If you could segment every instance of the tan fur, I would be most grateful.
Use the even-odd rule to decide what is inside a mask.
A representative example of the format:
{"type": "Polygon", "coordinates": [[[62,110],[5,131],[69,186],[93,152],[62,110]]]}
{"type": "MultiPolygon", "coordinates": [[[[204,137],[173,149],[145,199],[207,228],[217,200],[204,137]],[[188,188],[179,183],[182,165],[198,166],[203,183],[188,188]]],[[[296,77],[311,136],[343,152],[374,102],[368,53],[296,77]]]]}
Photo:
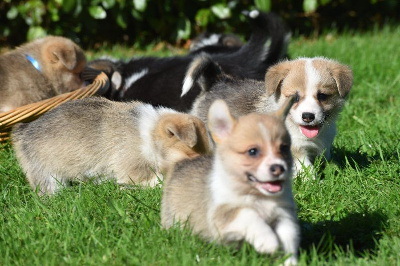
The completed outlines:
{"type": "Polygon", "coordinates": [[[56,95],[75,90],[83,86],[83,80],[79,77],[86,64],[85,54],[80,47],[70,40],[62,37],[50,36],[24,44],[12,51],[5,53],[0,56],[0,112],[4,112],[26,104],[39,101],[56,95]],[[26,55],[33,57],[39,64],[41,71],[37,70],[26,57],[26,55]]]}
{"type": "MultiPolygon", "coordinates": [[[[286,96],[293,95],[297,90],[301,96],[305,94],[307,78],[304,74],[306,61],[302,60],[294,60],[292,61],[284,61],[272,67],[267,71],[265,80],[267,92],[270,96],[280,88],[282,94],[286,96]]],[[[340,64],[335,61],[319,58],[313,60],[312,65],[321,73],[321,81],[318,85],[322,92],[326,92],[332,94],[338,93],[343,98],[347,96],[351,88],[353,79],[351,70],[348,66],[340,64]]]]}
{"type": "MultiPolygon", "coordinates": [[[[291,189],[291,177],[292,157],[290,151],[290,137],[284,125],[283,117],[253,113],[236,119],[232,116],[224,103],[220,100],[211,105],[208,122],[211,133],[217,144],[214,157],[202,156],[193,160],[186,160],[179,163],[168,174],[164,184],[164,191],[162,200],[161,219],[162,225],[168,228],[178,221],[183,227],[187,221],[194,233],[198,234],[207,240],[222,243],[229,243],[243,240],[251,243],[259,253],[274,253],[281,244],[284,251],[293,255],[285,263],[290,264],[295,264],[297,260],[297,250],[299,242],[299,229],[296,217],[295,205],[291,189]],[[281,191],[271,191],[270,182],[279,182],[281,191]],[[256,156],[251,156],[249,151],[256,147],[260,153],[256,156]],[[272,167],[278,165],[282,167],[282,172],[274,172],[272,167]]],[[[286,116],[286,111],[279,112],[286,116]]]]}
{"type": "Polygon", "coordinates": [[[42,116],[37,120],[30,123],[17,125],[12,132],[12,138],[17,158],[33,189],[39,188],[39,194],[50,194],[54,193],[70,181],[85,180],[89,178],[114,179],[121,184],[130,184],[155,185],[162,178],[162,174],[178,161],[210,152],[212,147],[204,125],[200,120],[193,116],[176,112],[170,109],[162,108],[157,109],[149,105],[138,102],[125,103],[119,102],[114,102],[101,98],[87,98],[66,103],[42,116]]]}
{"type": "MultiPolygon", "coordinates": [[[[351,70],[348,66],[340,64],[338,62],[331,60],[317,60],[312,64],[318,69],[323,69],[327,72],[324,73],[325,79],[331,81],[330,76],[335,80],[336,86],[330,85],[330,88],[334,87],[338,90],[340,97],[345,98],[348,94],[353,84],[353,75],[351,70]]],[[[324,84],[321,84],[322,89],[324,84]]]]}
{"type": "Polygon", "coordinates": [[[318,155],[324,154],[328,160],[331,156],[330,151],[336,131],[335,121],[344,104],[345,100],[352,86],[353,80],[352,70],[347,66],[326,58],[302,58],[295,60],[282,62],[270,68],[266,75],[266,90],[269,98],[267,101],[274,101],[273,105],[279,106],[287,96],[298,94],[298,102],[294,104],[290,115],[287,121],[287,125],[293,141],[292,152],[297,159],[296,164],[297,170],[301,169],[303,164],[306,166],[311,166],[318,155]],[[300,125],[320,126],[319,133],[315,138],[308,138],[303,135],[300,130],[300,125]],[[315,121],[309,123],[302,121],[302,115],[305,111],[315,114],[315,121]],[[321,100],[317,97],[320,94],[328,95],[325,99],[321,100]]]}

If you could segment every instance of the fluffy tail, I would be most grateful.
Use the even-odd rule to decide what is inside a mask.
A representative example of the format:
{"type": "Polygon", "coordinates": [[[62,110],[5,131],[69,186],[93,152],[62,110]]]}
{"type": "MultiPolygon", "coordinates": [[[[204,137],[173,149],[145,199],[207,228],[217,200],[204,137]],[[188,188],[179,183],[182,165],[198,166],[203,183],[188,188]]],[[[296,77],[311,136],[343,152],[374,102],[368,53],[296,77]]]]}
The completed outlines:
{"type": "Polygon", "coordinates": [[[207,55],[203,53],[196,57],[192,62],[188,70],[185,78],[183,84],[181,97],[185,95],[193,86],[197,80],[203,90],[207,91],[217,78],[221,77],[227,74],[241,78],[264,80],[267,69],[272,65],[277,63],[286,57],[288,43],[290,39],[290,35],[286,33],[285,26],[277,15],[270,13],[265,13],[255,10],[245,13],[252,25],[252,34],[249,41],[238,50],[234,52],[226,54],[207,55]],[[222,65],[224,72],[220,69],[222,65]]]}
{"type": "Polygon", "coordinates": [[[205,53],[203,53],[194,58],[188,69],[185,77],[183,83],[181,97],[185,95],[194,85],[197,82],[197,80],[203,91],[207,91],[217,79],[220,76],[224,74],[220,67],[217,63],[213,61],[211,57],[205,53]]]}
{"type": "Polygon", "coordinates": [[[235,53],[231,56],[237,58],[250,69],[254,70],[252,74],[249,78],[255,78],[253,79],[263,80],[267,69],[270,66],[277,63],[283,59],[287,58],[287,49],[290,39],[290,35],[286,30],[285,25],[278,16],[272,13],[265,13],[257,10],[242,12],[247,16],[252,28],[252,34],[248,42],[244,45],[235,53]]]}

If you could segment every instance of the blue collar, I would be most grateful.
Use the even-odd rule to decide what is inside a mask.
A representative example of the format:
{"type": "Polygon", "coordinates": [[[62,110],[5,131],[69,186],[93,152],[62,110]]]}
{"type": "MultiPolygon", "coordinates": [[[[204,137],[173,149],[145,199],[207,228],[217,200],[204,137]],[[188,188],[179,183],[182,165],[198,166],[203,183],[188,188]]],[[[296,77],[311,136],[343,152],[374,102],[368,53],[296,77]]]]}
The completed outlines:
{"type": "Polygon", "coordinates": [[[26,57],[39,72],[41,72],[41,69],[38,61],[36,60],[31,56],[27,54],[25,55],[26,57]]]}

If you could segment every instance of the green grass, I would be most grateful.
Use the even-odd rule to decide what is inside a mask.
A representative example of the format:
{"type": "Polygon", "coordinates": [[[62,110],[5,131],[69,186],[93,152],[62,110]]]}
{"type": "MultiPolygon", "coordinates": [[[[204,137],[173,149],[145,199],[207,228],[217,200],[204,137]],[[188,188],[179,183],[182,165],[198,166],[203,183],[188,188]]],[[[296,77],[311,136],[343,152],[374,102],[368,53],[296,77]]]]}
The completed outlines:
{"type": "MultiPolygon", "coordinates": [[[[334,159],[324,165],[318,163],[319,173],[317,180],[304,180],[298,177],[294,182],[295,198],[298,205],[302,231],[300,265],[328,265],[400,265],[400,116],[400,27],[368,33],[323,36],[316,40],[296,39],[289,45],[292,58],[300,56],[323,56],[336,59],[351,66],[355,75],[354,85],[347,103],[338,122],[338,133],[334,145],[334,159]]],[[[280,264],[283,257],[259,255],[248,245],[237,251],[221,246],[206,243],[186,230],[172,229],[168,231],[161,228],[159,213],[162,188],[149,189],[121,190],[113,183],[95,185],[90,183],[77,185],[64,190],[56,196],[40,198],[32,192],[15,160],[11,147],[7,145],[0,154],[0,264],[45,265],[65,264],[158,265],[249,265],[280,264]]],[[[138,52],[117,46],[106,51],[119,58],[130,57],[138,52]]],[[[97,57],[105,52],[92,51],[90,56],[97,57]]],[[[145,54],[154,54],[147,50],[145,54]]]]}

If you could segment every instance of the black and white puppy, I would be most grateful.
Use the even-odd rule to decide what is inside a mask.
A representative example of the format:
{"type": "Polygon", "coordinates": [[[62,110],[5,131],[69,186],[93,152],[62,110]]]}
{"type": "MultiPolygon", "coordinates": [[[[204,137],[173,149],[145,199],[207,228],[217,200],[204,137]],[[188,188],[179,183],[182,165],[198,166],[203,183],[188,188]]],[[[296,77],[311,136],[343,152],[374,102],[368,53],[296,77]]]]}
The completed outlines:
{"type": "MultiPolygon", "coordinates": [[[[185,95],[181,98],[181,90],[185,75],[191,62],[198,55],[197,52],[188,55],[162,58],[150,57],[134,58],[127,62],[105,59],[94,60],[88,65],[101,70],[105,70],[111,78],[115,94],[109,97],[113,100],[119,100],[123,101],[138,100],[157,106],[161,105],[181,111],[186,111],[190,110],[195,99],[201,90],[200,86],[196,83],[189,87],[185,87],[185,95]]],[[[282,59],[286,53],[289,38],[284,26],[279,17],[271,13],[263,13],[255,10],[248,13],[248,18],[252,26],[252,34],[248,42],[234,52],[228,49],[226,53],[220,52],[210,55],[222,68],[226,73],[239,78],[249,78],[259,80],[263,80],[268,67],[282,59]]],[[[191,80],[186,80],[184,84],[189,84],[191,80]]]]}

